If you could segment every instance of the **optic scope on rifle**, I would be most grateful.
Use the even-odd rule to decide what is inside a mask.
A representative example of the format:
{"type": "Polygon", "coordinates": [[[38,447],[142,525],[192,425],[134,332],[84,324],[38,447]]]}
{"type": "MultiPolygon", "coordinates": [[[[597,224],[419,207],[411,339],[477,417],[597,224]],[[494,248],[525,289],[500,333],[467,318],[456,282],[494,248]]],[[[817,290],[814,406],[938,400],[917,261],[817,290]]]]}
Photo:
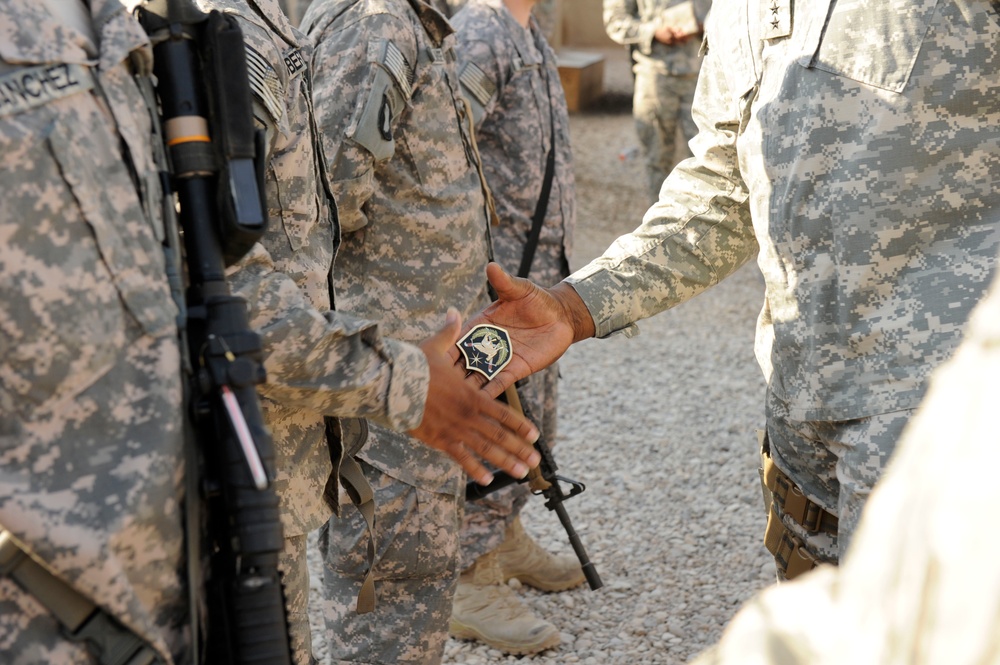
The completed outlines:
{"type": "Polygon", "coordinates": [[[141,5],[136,14],[153,42],[156,88],[169,167],[163,181],[169,196],[176,192],[177,216],[182,234],[186,285],[186,344],[191,367],[190,412],[201,464],[199,487],[208,513],[201,537],[208,563],[205,580],[207,615],[204,663],[227,665],[251,663],[287,665],[290,659],[284,598],[276,563],[283,543],[277,497],[271,484],[274,474],[273,446],[263,422],[256,386],[264,381],[261,339],[249,326],[245,300],[231,294],[224,269],[242,257],[266,230],[263,179],[264,139],[253,123],[250,89],[242,34],[235,19],[219,12],[203,13],[189,0],[151,0],[141,5]]]}

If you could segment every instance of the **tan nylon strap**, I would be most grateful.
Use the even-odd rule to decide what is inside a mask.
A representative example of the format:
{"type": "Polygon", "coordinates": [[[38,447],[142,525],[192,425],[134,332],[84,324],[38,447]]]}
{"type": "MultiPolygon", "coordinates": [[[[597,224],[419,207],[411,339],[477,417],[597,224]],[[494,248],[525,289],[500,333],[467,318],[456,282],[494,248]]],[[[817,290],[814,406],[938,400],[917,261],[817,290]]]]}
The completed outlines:
{"type": "Polygon", "coordinates": [[[773,507],[769,513],[764,542],[765,546],[774,557],[777,567],[784,578],[790,580],[811,570],[818,565],[818,561],[806,548],[804,543],[796,536],[787,530],[773,507]]]}
{"type": "Polygon", "coordinates": [[[363,472],[360,465],[354,457],[345,457],[341,460],[340,475],[344,487],[366,522],[369,534],[368,553],[368,570],[359,593],[356,608],[358,614],[371,613],[375,607],[375,589],[373,573],[376,549],[375,524],[375,511],[374,492],[363,472]]]}
{"type": "Polygon", "coordinates": [[[88,642],[96,652],[98,662],[102,665],[153,665],[162,663],[156,652],[137,635],[123,626],[111,616],[28,555],[9,532],[0,527],[0,576],[8,576],[48,611],[62,625],[71,640],[88,642]]]}
{"type": "Polygon", "coordinates": [[[775,465],[769,455],[763,454],[763,476],[764,484],[771,493],[772,501],[780,507],[782,512],[811,532],[823,532],[833,534],[837,534],[839,523],[838,518],[807,498],[793,481],[775,465]]]}

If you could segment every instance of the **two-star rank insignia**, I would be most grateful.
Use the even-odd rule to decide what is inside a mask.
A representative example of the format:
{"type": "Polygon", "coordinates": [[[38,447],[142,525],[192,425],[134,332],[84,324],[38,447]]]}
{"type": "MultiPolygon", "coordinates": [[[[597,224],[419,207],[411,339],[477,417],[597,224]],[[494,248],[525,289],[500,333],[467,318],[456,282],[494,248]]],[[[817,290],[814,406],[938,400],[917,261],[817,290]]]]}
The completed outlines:
{"type": "Polygon", "coordinates": [[[464,358],[466,370],[479,372],[490,380],[509,363],[512,356],[512,345],[508,331],[498,327],[482,324],[476,326],[460,339],[456,344],[464,358]]]}
{"type": "Polygon", "coordinates": [[[760,0],[760,13],[764,39],[774,39],[787,37],[791,34],[793,15],[793,0],[760,0]]]}

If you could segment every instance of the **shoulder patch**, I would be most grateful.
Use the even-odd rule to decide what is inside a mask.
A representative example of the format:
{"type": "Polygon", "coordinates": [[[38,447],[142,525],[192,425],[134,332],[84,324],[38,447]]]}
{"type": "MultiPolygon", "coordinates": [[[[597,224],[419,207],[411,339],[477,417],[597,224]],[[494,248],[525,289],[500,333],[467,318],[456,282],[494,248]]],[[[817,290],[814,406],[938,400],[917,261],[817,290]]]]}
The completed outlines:
{"type": "Polygon", "coordinates": [[[250,84],[253,93],[269,112],[275,120],[280,120],[284,114],[284,109],[282,85],[277,73],[267,59],[248,44],[245,46],[250,84]]]}
{"type": "Polygon", "coordinates": [[[496,87],[483,70],[473,63],[468,61],[463,67],[460,74],[460,80],[462,84],[476,100],[482,106],[485,108],[496,92],[496,87]]]}
{"type": "Polygon", "coordinates": [[[411,99],[414,74],[410,64],[400,50],[391,40],[380,40],[374,44],[376,51],[374,60],[383,65],[392,76],[406,100],[411,99]]]}

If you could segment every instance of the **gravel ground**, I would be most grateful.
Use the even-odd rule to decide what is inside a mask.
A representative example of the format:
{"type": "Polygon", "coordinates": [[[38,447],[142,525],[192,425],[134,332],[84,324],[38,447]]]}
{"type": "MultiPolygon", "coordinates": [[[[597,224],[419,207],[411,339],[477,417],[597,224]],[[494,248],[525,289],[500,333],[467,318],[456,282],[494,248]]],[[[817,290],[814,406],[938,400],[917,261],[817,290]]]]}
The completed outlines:
{"type": "MultiPolygon", "coordinates": [[[[773,562],[761,544],[764,520],[758,481],[754,430],[761,425],[764,383],[753,356],[753,331],[764,288],[755,267],[747,266],[711,292],[640,324],[641,335],[632,339],[589,340],[570,348],[562,362],[559,447],[556,451],[561,474],[585,482],[588,490],[566,504],[574,524],[605,585],[595,592],[585,587],[550,595],[526,587],[518,590],[527,606],[559,627],[563,642],[558,648],[530,657],[512,657],[475,642],[448,641],[444,661],[448,665],[480,665],[515,662],[603,665],[682,664],[719,638],[723,627],[743,601],[773,580],[773,562]]],[[[608,53],[605,99],[594,109],[571,117],[579,212],[573,267],[580,267],[640,221],[646,207],[645,180],[639,159],[619,157],[637,144],[627,103],[628,73],[618,51],[608,53]]],[[[550,551],[572,553],[559,520],[538,499],[530,502],[523,515],[526,529],[550,551]]],[[[322,664],[328,658],[320,615],[313,610],[314,649],[322,664]]],[[[315,591],[321,574],[314,549],[310,558],[315,591]]]]}

